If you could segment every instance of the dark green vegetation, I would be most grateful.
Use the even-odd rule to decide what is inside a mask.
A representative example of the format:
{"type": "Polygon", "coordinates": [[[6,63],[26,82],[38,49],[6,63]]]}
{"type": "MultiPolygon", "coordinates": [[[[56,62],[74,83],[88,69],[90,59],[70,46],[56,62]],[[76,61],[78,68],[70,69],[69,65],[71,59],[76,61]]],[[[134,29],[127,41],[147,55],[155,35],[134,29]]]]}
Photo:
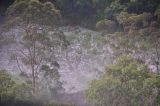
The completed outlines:
{"type": "MultiPolygon", "coordinates": [[[[159,7],[160,1],[158,0],[39,0],[42,2],[50,1],[51,2],[59,9],[64,20],[67,20],[67,23],[73,25],[80,24],[84,26],[85,26],[86,22],[92,24],[90,25],[94,25],[97,20],[106,19],[108,19],[117,22],[117,21],[116,17],[122,12],[126,12],[130,14],[137,14],[137,15],[141,14],[145,12],[150,13],[155,16],[151,19],[153,20],[157,20],[158,16],[159,17],[157,12],[159,11],[159,7]]],[[[14,1],[6,2],[9,4],[14,1]]],[[[4,14],[4,11],[3,12],[4,14]]]]}
{"type": "Polygon", "coordinates": [[[75,21],[75,24],[79,22],[80,24],[82,21],[82,25],[84,25],[83,21],[84,22],[90,21],[88,22],[93,25],[98,20],[104,19],[108,19],[114,21],[116,21],[116,16],[122,12],[126,12],[130,13],[141,14],[144,12],[146,12],[154,14],[157,9],[158,11],[160,1],[158,0],[56,0],[52,2],[61,10],[62,15],[66,20],[66,18],[70,20],[74,24],[75,21]]]}
{"type": "MultiPolygon", "coordinates": [[[[150,13],[152,16],[152,18],[147,20],[152,21],[158,21],[159,19],[159,11],[160,5],[159,7],[160,1],[158,0],[39,0],[44,3],[48,1],[53,3],[57,9],[59,9],[62,16],[64,20],[67,20],[67,23],[71,25],[75,25],[80,24],[84,26],[85,26],[86,23],[89,23],[91,25],[95,25],[95,24],[98,20],[107,19],[116,22],[116,24],[120,25],[124,25],[124,23],[115,17],[119,16],[120,12],[123,15],[127,15],[126,13],[124,14],[123,12],[127,12],[128,14],[129,15],[125,18],[129,18],[131,16],[136,16],[137,21],[141,19],[138,19],[141,17],[140,14],[145,15],[142,13],[150,13]]],[[[2,3],[4,4],[3,8],[7,8],[6,6],[10,4],[14,1],[17,1],[15,0],[10,0],[10,1],[2,3]]],[[[26,7],[25,5],[21,11],[26,7]]],[[[139,23],[140,27],[141,25],[143,23],[139,23]]],[[[147,16],[141,16],[144,17],[145,18],[147,16]]],[[[5,11],[2,12],[5,13],[5,11]]],[[[24,1],[26,0],[21,0],[24,1]]],[[[47,12],[42,12],[45,13],[47,12]]]]}
{"type": "Polygon", "coordinates": [[[148,106],[157,106],[159,105],[159,101],[160,95],[159,96],[160,82],[160,76],[154,73],[150,72],[150,71],[146,65],[134,59],[129,56],[120,56],[116,61],[116,63],[112,64],[107,67],[104,75],[103,75],[97,80],[92,81],[91,85],[87,91],[87,97],[99,106],[148,106]]]}
{"type": "Polygon", "coordinates": [[[14,105],[16,106],[20,105],[25,104],[25,106],[32,104],[33,104],[31,100],[33,99],[32,90],[28,85],[23,83],[24,84],[16,84],[15,80],[14,82],[11,76],[5,71],[7,70],[1,70],[0,73],[0,102],[1,106],[8,106],[16,104],[14,105]]]}
{"type": "Polygon", "coordinates": [[[73,105],[69,105],[60,103],[49,103],[45,104],[40,101],[36,99],[35,98],[32,92],[32,89],[30,85],[24,83],[20,84],[18,84],[13,80],[12,76],[8,74],[6,70],[0,70],[0,105],[3,106],[71,106],[73,105]]]}
{"type": "MultiPolygon", "coordinates": [[[[105,45],[106,44],[112,48],[114,57],[117,58],[113,64],[107,66],[105,71],[97,80],[93,80],[86,91],[86,96],[88,100],[98,106],[160,106],[160,71],[159,67],[160,59],[160,0],[15,0],[5,3],[7,7],[3,6],[0,11],[2,16],[6,13],[4,23],[1,27],[0,46],[10,43],[15,45],[12,59],[15,60],[21,75],[26,81],[23,83],[13,80],[12,76],[5,70],[0,70],[0,105],[5,106],[43,106],[70,106],[60,103],[56,103],[58,96],[63,90],[62,83],[60,80],[59,68],[61,67],[57,61],[54,53],[59,47],[61,51],[69,46],[70,42],[66,40],[63,31],[57,30],[59,26],[69,25],[70,26],[76,26],[78,25],[94,29],[102,33],[101,38],[99,37],[101,43],[105,45]],[[15,28],[21,28],[22,32],[20,37],[15,37],[14,32],[11,38],[2,34],[15,28]],[[149,65],[153,65],[156,67],[155,72],[149,68],[149,65]],[[147,59],[151,60],[151,64],[146,64],[147,59]],[[51,99],[54,103],[49,103],[51,99]],[[27,67],[27,70],[23,67],[27,67]],[[110,35],[106,34],[110,33],[110,35]]],[[[87,39],[83,46],[87,48],[88,44],[87,39]]]]}

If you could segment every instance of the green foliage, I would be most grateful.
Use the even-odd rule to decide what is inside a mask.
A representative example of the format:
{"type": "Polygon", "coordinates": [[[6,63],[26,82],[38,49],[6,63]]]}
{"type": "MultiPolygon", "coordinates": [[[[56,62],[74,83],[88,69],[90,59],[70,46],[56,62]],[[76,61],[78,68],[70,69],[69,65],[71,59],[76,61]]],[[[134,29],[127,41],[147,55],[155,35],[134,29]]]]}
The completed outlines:
{"type": "Polygon", "coordinates": [[[47,66],[48,69],[45,70],[45,78],[51,77],[52,79],[56,79],[58,86],[62,86],[59,80],[59,75],[58,70],[59,66],[58,63],[56,64],[55,59],[53,51],[54,48],[60,46],[60,48],[65,48],[67,45],[65,38],[63,33],[54,33],[52,36],[50,33],[51,29],[53,31],[54,26],[56,26],[60,21],[60,11],[56,9],[55,5],[51,2],[47,2],[43,3],[38,0],[15,0],[15,2],[8,8],[6,13],[7,15],[8,20],[7,21],[6,26],[11,26],[15,25],[19,27],[22,27],[24,30],[22,34],[23,35],[20,39],[20,41],[17,40],[16,43],[20,45],[18,49],[15,52],[14,58],[17,62],[17,63],[19,70],[25,72],[27,70],[21,69],[23,66],[29,66],[31,67],[30,71],[32,75],[32,83],[33,91],[35,94],[36,87],[36,83],[40,83],[37,81],[44,79],[39,79],[39,75],[40,69],[43,66],[47,66]],[[56,68],[57,69],[50,69],[50,65],[46,65],[47,63],[56,68]],[[18,19],[14,21],[10,23],[10,19],[11,21],[13,19],[18,19]],[[19,65],[19,61],[20,61],[24,64],[19,65]],[[57,65],[56,67],[55,64],[57,65]]]}
{"type": "Polygon", "coordinates": [[[48,22],[53,22],[52,24],[55,24],[59,19],[58,20],[60,13],[55,7],[56,7],[61,10],[62,15],[64,18],[69,20],[69,23],[73,24],[80,23],[85,21],[85,22],[89,21],[91,23],[89,24],[94,24],[97,20],[104,19],[108,19],[115,20],[115,17],[121,12],[126,12],[131,13],[140,14],[144,12],[153,13],[157,10],[158,10],[160,2],[159,0],[15,0],[14,5],[10,6],[7,12],[8,17],[9,16],[11,16],[12,20],[10,20],[10,23],[14,23],[16,21],[21,21],[21,18],[16,16],[19,16],[19,14],[23,15],[23,19],[27,21],[29,19],[34,22],[46,23],[51,24],[51,23],[48,22]],[[37,18],[37,16],[45,18],[49,21],[47,21],[43,22],[41,19],[37,18]],[[49,3],[52,2],[53,4],[49,3]],[[8,15],[9,12],[10,15],[8,15]]]}
{"type": "Polygon", "coordinates": [[[11,96],[12,96],[13,89],[15,85],[15,83],[11,78],[11,76],[5,71],[7,70],[0,70],[0,92],[1,98],[0,98],[2,101],[5,97],[6,100],[6,97],[11,96]]]}
{"type": "Polygon", "coordinates": [[[9,20],[14,19],[16,19],[12,22],[9,22],[9,24],[16,23],[16,24],[18,23],[22,23],[29,24],[29,23],[33,24],[36,23],[34,24],[49,25],[56,25],[59,20],[60,14],[59,10],[56,9],[54,5],[55,4],[53,4],[49,2],[42,3],[38,1],[40,0],[15,0],[15,2],[8,8],[6,13],[9,20]]]}
{"type": "Polygon", "coordinates": [[[59,7],[62,12],[62,15],[66,18],[73,22],[76,21],[77,23],[82,21],[82,22],[87,20],[88,21],[89,21],[91,25],[93,21],[94,23],[96,19],[99,19],[103,17],[104,15],[104,9],[112,3],[112,0],[60,0],[53,2],[55,3],[57,7],[59,7]],[[82,19],[84,20],[81,20],[82,19]]]}
{"type": "Polygon", "coordinates": [[[33,100],[32,89],[30,86],[24,83],[16,85],[13,89],[14,91],[13,90],[13,95],[16,100],[23,101],[32,101],[33,100]]]}
{"type": "Polygon", "coordinates": [[[55,66],[53,68],[49,68],[51,67],[47,65],[42,65],[41,68],[42,71],[46,71],[45,72],[44,76],[47,77],[48,76],[52,76],[54,79],[54,77],[58,77],[59,75],[57,68],[58,69],[59,68],[59,64],[56,62],[54,62],[52,66],[55,66]]]}
{"type": "Polygon", "coordinates": [[[129,23],[128,20],[130,17],[134,15],[135,14],[130,14],[127,12],[122,12],[117,16],[117,20],[120,24],[125,25],[129,23]]]}
{"type": "Polygon", "coordinates": [[[106,7],[106,9],[104,11],[106,17],[110,19],[115,18],[116,15],[120,13],[118,12],[125,11],[127,7],[125,5],[121,4],[119,3],[121,2],[116,1],[114,2],[112,2],[110,6],[106,7]]]}
{"type": "Polygon", "coordinates": [[[57,31],[52,35],[51,36],[51,41],[55,47],[59,47],[63,49],[66,49],[70,42],[67,40],[63,32],[61,31],[57,31]]]}
{"type": "Polygon", "coordinates": [[[33,98],[32,92],[32,88],[26,84],[22,83],[24,84],[16,84],[15,80],[14,82],[11,76],[5,71],[7,70],[0,70],[0,102],[7,101],[13,99],[11,100],[24,101],[31,101],[33,98]]]}
{"type": "Polygon", "coordinates": [[[62,82],[60,80],[60,75],[58,71],[59,65],[57,62],[54,62],[50,65],[42,65],[40,71],[41,78],[40,76],[40,78],[42,82],[40,82],[40,86],[43,88],[44,87],[45,89],[39,89],[40,92],[47,91],[50,93],[46,95],[50,96],[48,95],[50,95],[52,99],[57,100],[59,95],[59,92],[62,92],[64,90],[62,86],[62,82]]]}
{"type": "Polygon", "coordinates": [[[143,106],[141,105],[150,106],[156,106],[160,103],[158,102],[159,96],[159,84],[160,76],[156,74],[149,71],[146,65],[143,64],[134,59],[129,56],[120,56],[116,61],[116,63],[109,65],[106,70],[106,73],[99,78],[100,79],[95,80],[90,84],[89,88],[86,92],[88,99],[99,105],[120,106],[143,106]]]}
{"type": "MultiPolygon", "coordinates": [[[[20,61],[26,66],[30,66],[31,68],[29,71],[31,72],[33,76],[32,79],[32,83],[33,91],[35,90],[39,91],[39,90],[44,87],[38,87],[41,86],[47,86],[47,89],[44,90],[47,91],[55,90],[55,92],[61,88],[62,88],[60,80],[59,81],[60,77],[58,70],[60,66],[59,65],[55,60],[54,54],[52,53],[54,48],[58,46],[63,46],[63,35],[60,36],[54,35],[54,38],[51,37],[53,36],[49,36],[49,33],[44,31],[45,32],[37,33],[36,30],[37,32],[37,27],[31,27],[29,31],[25,32],[23,37],[20,43],[21,43],[21,48],[19,48],[19,51],[16,51],[16,60],[20,61]],[[32,30],[35,28],[35,32],[32,30]],[[44,82],[41,82],[41,80],[44,80],[44,82]],[[52,86],[52,87],[50,86],[51,84],[52,86]],[[41,74],[42,72],[42,76],[41,74]],[[62,42],[62,45],[61,44],[62,42]],[[53,83],[54,82],[56,83],[53,83]],[[53,87],[54,86],[56,87],[53,87]]],[[[25,72],[25,70],[22,71],[25,72]]],[[[20,65],[19,67],[21,67],[20,65]]],[[[41,93],[40,91],[39,93],[41,93]]]]}
{"type": "Polygon", "coordinates": [[[136,14],[128,18],[128,20],[131,25],[132,26],[136,26],[134,27],[140,28],[144,27],[143,22],[149,22],[150,19],[151,21],[152,15],[149,13],[143,13],[139,15],[136,14]]]}
{"type": "Polygon", "coordinates": [[[145,12],[141,14],[130,14],[127,12],[122,12],[118,15],[116,16],[118,17],[116,17],[119,24],[123,26],[124,32],[129,35],[150,35],[150,33],[155,32],[158,27],[159,27],[157,23],[159,22],[155,21],[152,20],[154,16],[150,13],[147,13],[145,12]]]}
{"type": "Polygon", "coordinates": [[[61,13],[64,18],[69,24],[74,25],[78,23],[83,25],[87,24],[84,22],[89,22],[89,23],[94,25],[95,24],[97,20],[106,19],[106,18],[112,20],[112,21],[116,21],[116,17],[119,13],[124,12],[130,13],[133,14],[141,14],[145,12],[150,13],[155,13],[156,16],[158,16],[159,6],[160,1],[158,0],[52,0],[54,1],[46,0],[15,0],[15,2],[9,7],[7,11],[7,15],[9,19],[8,24],[12,24],[16,22],[22,22],[22,21],[27,23],[29,22],[34,23],[32,22],[37,23],[45,25],[46,24],[50,25],[52,24],[53,26],[57,24],[61,18],[60,17],[60,11],[62,12],[61,13]],[[56,7],[61,10],[57,10],[56,7]]]}
{"type": "Polygon", "coordinates": [[[113,30],[115,26],[115,23],[113,21],[106,19],[102,20],[101,20],[96,23],[96,28],[99,29],[105,29],[109,31],[113,30]]]}
{"type": "Polygon", "coordinates": [[[123,30],[128,33],[131,28],[132,32],[134,29],[138,29],[146,27],[150,27],[149,26],[150,21],[158,21],[159,19],[158,11],[159,11],[158,5],[159,1],[155,0],[136,0],[127,0],[123,1],[119,0],[113,0],[110,4],[106,6],[106,7],[103,11],[101,19],[105,19],[106,18],[116,22],[117,25],[123,25],[121,26],[125,29],[123,30]],[[157,19],[153,18],[155,17],[156,15],[157,19]],[[155,11],[155,16],[153,14],[155,11]]]}
{"type": "Polygon", "coordinates": [[[8,74],[6,70],[0,70],[0,105],[3,106],[75,106],[70,104],[64,103],[59,103],[61,102],[57,103],[58,102],[49,103],[46,105],[43,104],[42,101],[37,101],[37,99],[33,96],[32,89],[34,88],[32,88],[28,85],[24,83],[17,84],[15,81],[14,82],[10,74],[8,74]]]}

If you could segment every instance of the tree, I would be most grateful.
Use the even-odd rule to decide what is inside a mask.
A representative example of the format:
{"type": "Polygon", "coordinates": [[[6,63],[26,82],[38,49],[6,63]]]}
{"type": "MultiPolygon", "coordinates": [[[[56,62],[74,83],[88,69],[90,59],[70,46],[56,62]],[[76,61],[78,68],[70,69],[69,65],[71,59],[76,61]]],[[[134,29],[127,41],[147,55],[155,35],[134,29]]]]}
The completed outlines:
{"type": "MultiPolygon", "coordinates": [[[[52,50],[53,48],[52,46],[53,44],[49,39],[46,34],[39,34],[35,33],[33,34],[29,33],[25,35],[27,36],[23,36],[23,38],[18,47],[16,47],[16,51],[14,51],[14,56],[13,54],[15,61],[16,59],[17,65],[19,69],[22,73],[27,73],[24,67],[30,67],[31,69],[32,81],[33,81],[32,83],[34,91],[34,93],[37,88],[36,87],[36,83],[39,83],[35,81],[38,80],[39,75],[40,73],[40,69],[43,65],[48,64],[52,64],[49,66],[56,67],[57,67],[55,63],[55,58],[52,50]]],[[[54,71],[56,70],[52,70],[50,71],[54,71]]],[[[56,72],[58,70],[57,68],[56,72]]]]}
{"type": "Polygon", "coordinates": [[[21,28],[25,31],[22,32],[22,37],[14,40],[16,40],[16,44],[15,51],[13,57],[16,61],[19,69],[21,72],[26,73],[29,71],[28,73],[30,73],[32,77],[32,81],[33,93],[36,93],[37,88],[36,84],[38,83],[37,81],[41,66],[46,64],[50,64],[54,65],[55,59],[54,55],[53,50],[56,46],[55,43],[50,40],[51,36],[55,36],[49,34],[49,31],[55,27],[60,21],[60,11],[55,8],[54,4],[53,4],[49,2],[42,3],[37,0],[16,0],[8,9],[6,13],[8,17],[9,22],[12,18],[15,21],[7,23],[8,26],[13,25],[19,27],[23,27],[21,28]],[[28,71],[28,66],[30,68],[28,71]]]}
{"type": "Polygon", "coordinates": [[[99,105],[106,106],[143,106],[141,105],[150,106],[158,106],[159,104],[158,100],[160,96],[159,94],[160,76],[157,74],[150,72],[146,65],[143,64],[134,59],[129,56],[122,56],[117,59],[115,63],[110,65],[106,68],[106,73],[99,78],[100,79],[95,80],[90,84],[89,88],[86,92],[88,99],[99,105]]]}

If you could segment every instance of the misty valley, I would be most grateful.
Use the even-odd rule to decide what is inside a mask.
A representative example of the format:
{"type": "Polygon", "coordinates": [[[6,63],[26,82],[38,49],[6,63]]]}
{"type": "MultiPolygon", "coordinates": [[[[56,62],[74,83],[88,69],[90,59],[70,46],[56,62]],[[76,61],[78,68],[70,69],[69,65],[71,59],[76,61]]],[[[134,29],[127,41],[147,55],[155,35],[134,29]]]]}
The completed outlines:
{"type": "Polygon", "coordinates": [[[160,34],[160,0],[10,0],[6,1],[1,0],[0,3],[0,106],[160,106],[160,34]]]}

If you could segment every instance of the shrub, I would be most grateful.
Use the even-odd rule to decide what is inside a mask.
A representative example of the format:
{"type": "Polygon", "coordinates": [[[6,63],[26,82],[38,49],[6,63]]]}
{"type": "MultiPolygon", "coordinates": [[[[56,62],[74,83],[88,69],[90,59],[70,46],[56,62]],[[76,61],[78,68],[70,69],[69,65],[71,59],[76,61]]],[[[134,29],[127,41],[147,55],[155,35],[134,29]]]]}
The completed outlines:
{"type": "Polygon", "coordinates": [[[98,21],[96,24],[96,28],[100,30],[105,30],[109,31],[113,30],[115,26],[115,22],[107,19],[105,19],[98,21]]]}

